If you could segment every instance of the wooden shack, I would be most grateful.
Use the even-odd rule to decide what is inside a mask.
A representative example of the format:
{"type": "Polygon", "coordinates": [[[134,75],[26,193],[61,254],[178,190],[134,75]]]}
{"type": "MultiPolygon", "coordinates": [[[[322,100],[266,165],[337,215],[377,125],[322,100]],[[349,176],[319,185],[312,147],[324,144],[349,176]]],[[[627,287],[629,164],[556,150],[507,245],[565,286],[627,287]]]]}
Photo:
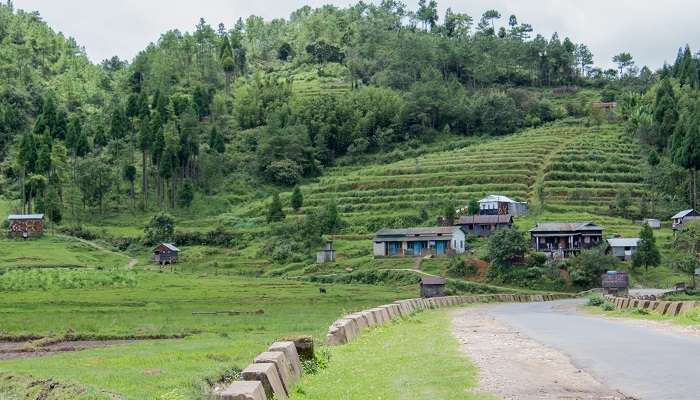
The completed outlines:
{"type": "Polygon", "coordinates": [[[15,238],[24,238],[24,239],[43,236],[44,230],[44,214],[13,214],[8,216],[8,236],[15,238]]]}
{"type": "Polygon", "coordinates": [[[436,297],[440,297],[445,295],[445,290],[446,280],[439,277],[425,276],[421,278],[420,288],[421,286],[421,297],[426,298],[436,297]]]}
{"type": "Polygon", "coordinates": [[[623,271],[609,271],[602,275],[602,285],[604,294],[609,295],[627,295],[628,291],[629,283],[629,278],[627,273],[623,271]]]}
{"type": "Polygon", "coordinates": [[[172,264],[177,263],[179,255],[180,250],[172,244],[168,243],[161,243],[153,249],[154,256],[154,261],[157,263],[162,265],[167,264],[172,264]]]}

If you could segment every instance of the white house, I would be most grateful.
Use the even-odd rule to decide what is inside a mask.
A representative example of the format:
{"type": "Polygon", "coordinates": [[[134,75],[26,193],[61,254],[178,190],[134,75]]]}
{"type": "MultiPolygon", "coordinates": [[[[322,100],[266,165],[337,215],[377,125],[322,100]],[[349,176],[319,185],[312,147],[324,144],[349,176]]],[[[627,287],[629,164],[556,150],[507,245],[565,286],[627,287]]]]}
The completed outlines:
{"type": "Polygon", "coordinates": [[[613,256],[618,258],[623,261],[631,259],[633,254],[635,253],[639,244],[641,240],[640,238],[611,238],[607,240],[613,256]]]}
{"type": "Polygon", "coordinates": [[[689,210],[684,210],[678,213],[671,217],[672,219],[672,228],[675,230],[681,228],[683,223],[687,221],[694,220],[700,220],[700,213],[693,209],[687,209],[689,210]]]}
{"type": "Polygon", "coordinates": [[[500,195],[489,195],[479,201],[480,215],[505,215],[509,214],[515,216],[528,215],[528,206],[527,202],[519,202],[506,196],[500,195]]]}
{"type": "Polygon", "coordinates": [[[440,256],[444,256],[457,253],[460,254],[465,252],[466,240],[465,234],[459,227],[451,226],[445,227],[410,228],[402,229],[382,229],[375,234],[373,248],[373,253],[375,257],[420,257],[429,255],[440,256]]]}

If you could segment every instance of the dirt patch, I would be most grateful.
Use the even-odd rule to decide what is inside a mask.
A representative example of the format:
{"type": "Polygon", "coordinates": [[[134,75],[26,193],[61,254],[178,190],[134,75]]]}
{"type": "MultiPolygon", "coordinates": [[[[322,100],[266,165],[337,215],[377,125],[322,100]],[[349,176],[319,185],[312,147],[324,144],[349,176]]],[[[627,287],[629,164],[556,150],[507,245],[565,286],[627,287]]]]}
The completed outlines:
{"type": "Polygon", "coordinates": [[[514,329],[496,320],[485,312],[485,306],[453,311],[453,334],[459,339],[461,351],[465,352],[480,370],[478,392],[494,394],[505,400],[627,400],[631,398],[605,386],[588,373],[575,367],[569,358],[558,351],[538,343],[514,329]]]}
{"type": "Polygon", "coordinates": [[[51,355],[66,352],[80,351],[93,348],[97,348],[135,343],[138,340],[87,340],[83,341],[61,341],[41,343],[37,343],[37,341],[11,342],[0,341],[0,360],[37,357],[51,355]]]}

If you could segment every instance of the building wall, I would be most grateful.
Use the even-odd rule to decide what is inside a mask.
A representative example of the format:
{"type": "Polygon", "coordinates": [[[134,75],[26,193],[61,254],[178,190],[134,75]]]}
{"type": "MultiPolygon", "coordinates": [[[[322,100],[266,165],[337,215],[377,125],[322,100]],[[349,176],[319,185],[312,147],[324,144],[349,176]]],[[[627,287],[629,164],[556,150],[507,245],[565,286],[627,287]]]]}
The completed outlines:
{"type": "Polygon", "coordinates": [[[381,257],[387,255],[386,248],[386,242],[374,242],[373,245],[373,255],[381,257]]]}
{"type": "Polygon", "coordinates": [[[421,284],[421,297],[426,298],[435,297],[439,297],[444,296],[444,285],[427,285],[421,284]]]}
{"type": "Polygon", "coordinates": [[[12,237],[23,237],[23,235],[26,231],[28,237],[35,237],[43,235],[43,220],[38,219],[34,220],[10,220],[9,223],[8,235],[12,237]]]}
{"type": "Polygon", "coordinates": [[[453,233],[452,242],[452,248],[455,252],[460,254],[465,252],[466,246],[466,236],[464,232],[460,229],[456,228],[453,233]]]}

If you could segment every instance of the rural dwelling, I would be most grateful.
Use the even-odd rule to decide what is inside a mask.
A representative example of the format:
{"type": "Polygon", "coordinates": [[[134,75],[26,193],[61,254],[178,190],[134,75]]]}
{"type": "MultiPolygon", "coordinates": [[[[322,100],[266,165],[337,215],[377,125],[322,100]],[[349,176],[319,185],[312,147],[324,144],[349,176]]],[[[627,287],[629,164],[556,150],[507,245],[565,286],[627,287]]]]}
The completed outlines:
{"type": "Polygon", "coordinates": [[[552,257],[566,257],[578,254],[583,249],[590,249],[602,242],[603,232],[603,228],[591,222],[575,222],[571,223],[559,222],[550,222],[546,223],[538,223],[536,227],[530,230],[532,245],[535,251],[540,252],[549,252],[552,257]]]}
{"type": "Polygon", "coordinates": [[[661,223],[659,219],[647,218],[648,219],[644,219],[642,222],[643,225],[647,225],[651,228],[653,229],[657,229],[661,228],[661,223]]]}
{"type": "Polygon", "coordinates": [[[528,206],[527,202],[519,202],[503,195],[489,195],[479,201],[480,215],[502,215],[523,216],[528,214],[528,206]]]}
{"type": "Polygon", "coordinates": [[[638,246],[641,239],[637,238],[611,238],[607,240],[611,254],[616,257],[622,261],[626,261],[631,259],[638,246]]]}
{"type": "Polygon", "coordinates": [[[513,227],[513,216],[508,214],[506,215],[484,215],[464,216],[460,217],[456,225],[460,226],[465,233],[477,236],[488,236],[499,229],[508,229],[513,227]]]}
{"type": "Polygon", "coordinates": [[[684,210],[678,213],[671,217],[672,221],[672,230],[676,230],[681,228],[684,222],[695,220],[700,220],[700,213],[693,209],[687,209],[689,210],[684,210]]]}
{"type": "Polygon", "coordinates": [[[8,236],[15,238],[23,238],[25,239],[33,237],[42,237],[44,230],[44,214],[13,214],[8,216],[9,227],[8,230],[8,236]]]}
{"type": "Polygon", "coordinates": [[[382,229],[375,234],[373,248],[373,253],[375,257],[419,257],[431,255],[436,256],[444,256],[459,253],[464,253],[465,249],[465,234],[459,227],[453,226],[447,227],[410,228],[402,229],[382,229]]]}
{"type": "Polygon", "coordinates": [[[335,262],[336,260],[336,255],[335,251],[332,246],[332,242],[327,242],[325,245],[323,250],[317,252],[316,263],[321,264],[335,262]]]}
{"type": "Polygon", "coordinates": [[[154,256],[154,261],[159,264],[173,264],[177,262],[180,250],[172,244],[168,243],[161,243],[153,250],[154,256]]]}
{"type": "Polygon", "coordinates": [[[421,278],[420,287],[421,285],[421,298],[441,297],[445,295],[445,288],[446,280],[440,277],[425,276],[421,278]]]}
{"type": "Polygon", "coordinates": [[[605,295],[609,295],[622,296],[628,294],[629,280],[628,274],[623,271],[609,271],[603,275],[601,280],[603,289],[605,295]]]}

